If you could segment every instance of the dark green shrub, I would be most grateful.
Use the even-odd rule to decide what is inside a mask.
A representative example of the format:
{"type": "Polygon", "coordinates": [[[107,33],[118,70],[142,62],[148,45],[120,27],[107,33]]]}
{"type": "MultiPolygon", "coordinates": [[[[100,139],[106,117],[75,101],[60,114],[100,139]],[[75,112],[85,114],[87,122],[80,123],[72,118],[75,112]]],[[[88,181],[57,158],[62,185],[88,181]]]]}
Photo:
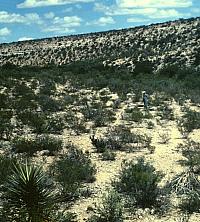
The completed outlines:
{"type": "Polygon", "coordinates": [[[195,129],[199,129],[200,127],[200,112],[198,112],[187,109],[186,113],[182,116],[181,120],[178,122],[178,126],[182,128],[186,131],[188,132],[192,132],[195,129]]]}
{"type": "Polygon", "coordinates": [[[132,109],[126,109],[126,113],[128,113],[127,118],[124,118],[129,121],[133,121],[136,122],[141,123],[144,118],[144,114],[142,113],[138,107],[136,107],[132,109]]]}
{"type": "Polygon", "coordinates": [[[142,208],[150,207],[156,204],[157,198],[159,194],[158,184],[163,176],[160,173],[156,172],[155,168],[148,163],[144,163],[144,159],[140,158],[136,164],[134,161],[128,162],[123,162],[122,167],[122,169],[119,175],[119,180],[115,182],[114,181],[114,185],[119,192],[122,192],[127,194],[133,198],[133,200],[137,206],[144,207],[142,208]]]}
{"type": "Polygon", "coordinates": [[[88,129],[86,128],[86,124],[84,119],[79,117],[76,115],[71,111],[70,111],[66,113],[63,118],[64,118],[64,121],[66,128],[71,129],[78,135],[78,134],[83,133],[88,133],[88,129]]]}
{"type": "Polygon", "coordinates": [[[108,149],[106,149],[102,154],[102,160],[109,161],[114,161],[116,156],[116,154],[115,153],[108,149]]]}
{"type": "Polygon", "coordinates": [[[168,106],[168,105],[165,104],[161,106],[158,108],[158,115],[161,116],[161,119],[172,120],[174,120],[174,116],[173,109],[168,106]]]}
{"type": "Polygon", "coordinates": [[[9,140],[11,137],[13,129],[14,128],[11,122],[11,118],[13,117],[13,112],[9,110],[0,110],[0,139],[4,139],[9,140]]]}
{"type": "Polygon", "coordinates": [[[187,169],[187,170],[176,176],[168,183],[168,186],[172,192],[176,193],[177,195],[181,197],[181,201],[180,208],[185,211],[191,213],[196,212],[200,212],[200,182],[198,176],[194,172],[189,169],[187,169]]]}
{"type": "Polygon", "coordinates": [[[54,203],[53,198],[54,200],[53,193],[53,185],[47,177],[40,167],[33,166],[26,163],[27,164],[16,164],[13,169],[13,172],[8,181],[6,185],[5,195],[6,201],[5,206],[7,210],[7,213],[13,221],[26,221],[39,222],[43,222],[45,218],[48,219],[48,213],[52,210],[54,203]],[[27,218],[27,220],[24,219],[27,218]]]}
{"type": "Polygon", "coordinates": [[[182,155],[187,159],[181,162],[188,166],[192,171],[197,173],[200,172],[200,143],[190,140],[186,140],[184,144],[179,144],[178,149],[181,150],[182,154],[182,155]]]}
{"type": "Polygon", "coordinates": [[[176,77],[178,72],[178,70],[181,68],[177,65],[166,65],[161,69],[159,70],[159,74],[166,77],[173,78],[171,77],[176,77]]]}
{"type": "Polygon", "coordinates": [[[12,140],[12,150],[17,153],[25,153],[30,156],[31,156],[37,152],[38,151],[47,150],[49,151],[49,155],[54,155],[54,154],[62,149],[62,140],[48,135],[41,135],[34,138],[16,137],[12,140]]]}
{"type": "Polygon", "coordinates": [[[96,213],[96,214],[91,217],[88,221],[89,222],[120,222],[124,221],[123,218],[123,207],[122,203],[121,198],[117,192],[113,191],[108,191],[108,193],[106,196],[104,193],[103,199],[101,205],[97,206],[96,213]]]}
{"type": "Polygon", "coordinates": [[[5,155],[0,155],[0,185],[4,184],[4,183],[7,179],[7,177],[11,175],[13,164],[17,163],[16,162],[16,159],[11,157],[3,156],[5,155]]]}
{"type": "Polygon", "coordinates": [[[91,161],[87,155],[85,154],[80,150],[73,146],[71,146],[68,151],[67,155],[66,155],[62,157],[58,160],[54,162],[54,163],[51,167],[50,171],[55,177],[56,181],[58,181],[62,186],[62,192],[64,195],[65,200],[71,199],[71,198],[76,196],[78,191],[78,188],[80,188],[82,182],[93,182],[95,178],[94,179],[94,175],[96,172],[95,166],[91,163],[91,161]]]}
{"type": "Polygon", "coordinates": [[[195,213],[199,213],[200,211],[200,190],[194,192],[190,192],[186,197],[184,197],[180,205],[180,208],[184,211],[191,214],[192,213],[197,212],[195,213]]]}
{"type": "Polygon", "coordinates": [[[37,100],[42,110],[42,111],[47,112],[52,112],[63,111],[65,107],[63,107],[63,105],[61,101],[58,101],[52,98],[47,95],[43,94],[42,94],[38,96],[37,100]]]}
{"type": "Polygon", "coordinates": [[[136,62],[134,72],[136,74],[142,73],[151,74],[153,70],[153,66],[152,62],[148,61],[138,61],[140,62],[136,62]]]}
{"type": "Polygon", "coordinates": [[[33,133],[35,133],[39,134],[47,132],[47,118],[45,114],[41,112],[36,112],[32,110],[24,110],[20,112],[17,115],[18,120],[20,120],[24,125],[28,125],[32,129],[33,133]]]}
{"type": "Polygon", "coordinates": [[[94,135],[90,137],[91,142],[94,147],[96,148],[98,153],[102,153],[106,151],[107,148],[106,147],[107,145],[105,139],[101,138],[95,138],[94,135]]]}
{"type": "Polygon", "coordinates": [[[77,222],[77,215],[74,213],[69,212],[65,213],[66,212],[58,212],[60,211],[54,212],[53,210],[51,217],[51,221],[54,222],[77,222]]]}
{"type": "Polygon", "coordinates": [[[58,115],[53,115],[55,116],[48,117],[47,120],[47,131],[48,133],[57,134],[62,134],[63,130],[66,128],[64,118],[58,115]]]}
{"type": "Polygon", "coordinates": [[[111,110],[107,110],[109,109],[104,108],[102,103],[95,103],[90,106],[86,103],[86,106],[83,107],[82,112],[86,120],[90,120],[94,121],[94,125],[97,127],[105,126],[109,123],[113,121],[115,119],[114,114],[115,113],[111,110]]]}

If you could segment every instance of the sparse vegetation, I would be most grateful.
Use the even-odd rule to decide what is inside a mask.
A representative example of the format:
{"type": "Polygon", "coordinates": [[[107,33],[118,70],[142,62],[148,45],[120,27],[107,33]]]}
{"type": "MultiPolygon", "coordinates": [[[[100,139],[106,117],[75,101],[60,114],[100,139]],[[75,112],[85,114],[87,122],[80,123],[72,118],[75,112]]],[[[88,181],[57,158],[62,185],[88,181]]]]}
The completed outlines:
{"type": "Polygon", "coordinates": [[[138,160],[136,164],[134,161],[128,162],[124,162],[122,166],[122,171],[121,171],[119,176],[119,180],[114,183],[115,186],[118,191],[130,195],[133,200],[133,201],[136,205],[144,208],[153,206],[156,203],[159,192],[158,184],[163,176],[160,173],[156,172],[155,168],[148,163],[145,163],[143,158],[139,159],[138,160]]]}
{"type": "Polygon", "coordinates": [[[80,150],[73,146],[70,146],[68,152],[66,156],[62,156],[59,160],[55,161],[51,167],[51,174],[54,175],[55,179],[60,183],[62,187],[61,190],[63,197],[62,196],[63,201],[66,201],[72,198],[73,198],[77,197],[78,193],[78,188],[80,188],[82,182],[93,182],[95,179],[95,175],[96,171],[95,167],[91,162],[91,161],[87,155],[88,154],[85,154],[80,150]]]}
{"type": "Polygon", "coordinates": [[[123,205],[121,199],[121,198],[117,192],[111,190],[107,192],[109,193],[103,195],[101,206],[99,203],[99,207],[97,204],[96,210],[96,214],[91,217],[88,221],[89,222],[120,222],[124,221],[123,218],[123,205]]]}
{"type": "MultiPolygon", "coordinates": [[[[199,125],[200,119],[199,114],[200,70],[198,66],[198,44],[195,44],[199,27],[199,19],[189,20],[132,29],[128,31],[122,30],[103,33],[96,33],[75,37],[51,39],[53,47],[45,47],[42,51],[38,40],[34,51],[30,50],[29,58],[25,60],[28,50],[24,50],[25,54],[18,59],[18,54],[12,59],[12,51],[22,51],[20,47],[24,47],[27,43],[7,44],[1,46],[2,64],[7,63],[0,68],[0,181],[0,221],[41,222],[71,222],[78,221],[82,218],[87,221],[89,216],[93,215],[88,221],[110,221],[117,222],[125,220],[157,220],[154,207],[160,206],[159,213],[165,212],[165,204],[169,204],[165,199],[168,190],[161,190],[160,186],[165,185],[167,178],[173,178],[169,183],[172,192],[177,194],[180,203],[178,208],[167,213],[165,220],[181,220],[178,210],[183,210],[186,215],[199,211],[199,180],[200,164],[199,125]],[[28,209],[20,197],[28,183],[28,176],[32,175],[31,183],[35,181],[38,188],[38,195],[42,194],[41,189],[46,193],[57,194],[49,206],[41,204],[40,210],[33,207],[28,209]],[[115,191],[110,191],[103,197],[102,204],[91,206],[91,201],[98,201],[99,194],[113,184],[115,191]],[[149,95],[149,110],[144,110],[141,93],[144,89],[149,95]],[[23,187],[13,190],[12,186],[21,185],[15,181],[22,181],[23,175],[25,179],[23,187]],[[26,65],[36,64],[35,68],[31,66],[21,67],[13,65],[12,62],[26,65]],[[193,35],[188,35],[185,29],[188,24],[192,31],[193,35]],[[184,137],[176,136],[177,126],[184,137]],[[33,166],[33,163],[44,166],[45,173],[40,167],[33,166]],[[159,170],[167,172],[161,183],[162,176],[159,170]],[[31,164],[22,164],[28,156],[31,164]],[[50,65],[44,64],[51,57],[50,65]],[[174,149],[177,142],[183,144],[174,149]],[[153,165],[149,164],[144,159],[151,160],[153,165]],[[40,175],[44,175],[46,179],[40,179],[40,175]],[[162,145],[158,143],[168,144],[169,140],[171,145],[162,145]],[[125,203],[125,215],[122,202],[125,203]],[[181,29],[176,25],[181,23],[181,29]],[[179,169],[177,164],[183,164],[179,169]],[[181,169],[182,173],[175,174],[181,169]],[[17,195],[12,192],[17,190],[17,195]],[[183,47],[183,52],[179,51],[183,47]],[[136,38],[134,33],[138,34],[136,38]]],[[[36,200],[31,197],[30,205],[33,206],[36,200]]],[[[198,221],[198,214],[191,215],[198,221]]],[[[30,41],[31,45],[35,46],[35,41],[30,41]]],[[[172,194],[170,201],[174,201],[172,194]]],[[[45,44],[51,41],[46,39],[45,44]]],[[[163,219],[161,213],[159,220],[163,219]]]]}

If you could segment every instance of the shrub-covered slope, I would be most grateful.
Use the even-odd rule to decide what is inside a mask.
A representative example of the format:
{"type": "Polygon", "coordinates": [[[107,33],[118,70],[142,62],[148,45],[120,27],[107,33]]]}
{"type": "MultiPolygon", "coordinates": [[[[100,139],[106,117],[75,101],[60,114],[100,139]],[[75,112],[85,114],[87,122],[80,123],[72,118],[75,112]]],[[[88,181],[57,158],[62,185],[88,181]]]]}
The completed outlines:
{"type": "Polygon", "coordinates": [[[121,30],[116,30],[105,32],[93,33],[81,35],[77,35],[62,37],[57,37],[45,39],[11,43],[12,44],[0,44],[0,65],[10,63],[22,66],[30,65],[37,66],[43,66],[51,64],[60,65],[82,60],[101,59],[105,64],[115,66],[125,66],[132,70],[139,66],[138,62],[148,61],[144,64],[148,67],[150,62],[156,69],[165,64],[173,64],[175,63],[187,65],[199,65],[200,39],[200,17],[187,19],[186,20],[182,19],[175,21],[132,28],[121,30]]]}

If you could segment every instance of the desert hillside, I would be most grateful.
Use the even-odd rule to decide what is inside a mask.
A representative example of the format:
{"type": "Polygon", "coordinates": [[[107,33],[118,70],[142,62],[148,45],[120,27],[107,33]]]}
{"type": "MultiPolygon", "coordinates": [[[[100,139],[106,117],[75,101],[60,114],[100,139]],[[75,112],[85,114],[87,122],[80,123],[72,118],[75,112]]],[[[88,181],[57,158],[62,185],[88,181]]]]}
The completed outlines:
{"type": "Polygon", "coordinates": [[[0,221],[5,222],[21,221],[32,222],[84,222],[131,222],[135,221],[146,222],[152,221],[161,222],[167,221],[174,222],[179,222],[183,221],[196,222],[200,221],[200,111],[200,76],[198,67],[172,66],[167,66],[155,73],[134,72],[113,67],[105,67],[101,62],[93,60],[84,62],[76,62],[69,65],[45,67],[20,67],[9,65],[0,67],[0,194],[0,221]],[[147,110],[143,107],[142,93],[145,89],[148,94],[149,102],[147,110]]]}
{"type": "Polygon", "coordinates": [[[75,61],[79,61],[95,59],[101,59],[106,64],[114,66],[122,66],[127,67],[133,71],[138,62],[150,62],[155,69],[167,64],[199,65],[200,41],[200,17],[196,18],[188,19],[182,19],[164,23],[138,27],[121,30],[115,30],[106,32],[94,33],[89,34],[50,38],[46,39],[18,42],[0,45],[0,64],[12,63],[21,66],[34,66],[59,65],[68,64],[75,61]]]}
{"type": "Polygon", "coordinates": [[[122,30],[20,42],[0,45],[0,222],[151,222],[200,222],[200,65],[199,56],[200,50],[200,17],[122,30]],[[142,103],[145,90],[148,101],[147,107],[142,103]]]}

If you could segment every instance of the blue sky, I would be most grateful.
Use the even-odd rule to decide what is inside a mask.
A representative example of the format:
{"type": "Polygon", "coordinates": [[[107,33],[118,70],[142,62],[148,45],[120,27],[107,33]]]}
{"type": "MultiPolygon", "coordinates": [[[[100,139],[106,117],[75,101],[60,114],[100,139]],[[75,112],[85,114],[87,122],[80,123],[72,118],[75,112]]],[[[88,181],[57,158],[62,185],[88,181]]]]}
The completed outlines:
{"type": "Polygon", "coordinates": [[[195,17],[200,16],[200,0],[0,0],[0,43],[50,37],[93,32],[125,28],[161,22],[183,18],[195,17]]]}

